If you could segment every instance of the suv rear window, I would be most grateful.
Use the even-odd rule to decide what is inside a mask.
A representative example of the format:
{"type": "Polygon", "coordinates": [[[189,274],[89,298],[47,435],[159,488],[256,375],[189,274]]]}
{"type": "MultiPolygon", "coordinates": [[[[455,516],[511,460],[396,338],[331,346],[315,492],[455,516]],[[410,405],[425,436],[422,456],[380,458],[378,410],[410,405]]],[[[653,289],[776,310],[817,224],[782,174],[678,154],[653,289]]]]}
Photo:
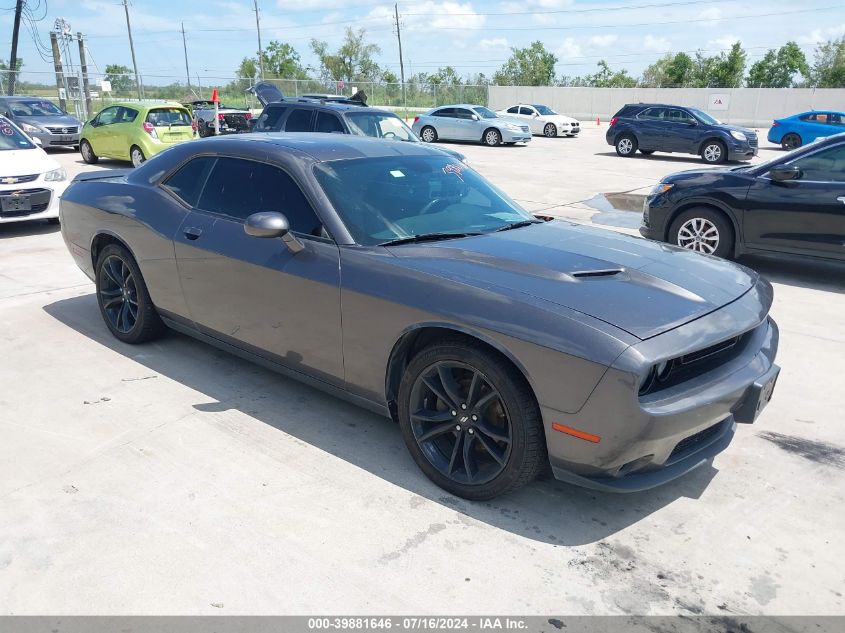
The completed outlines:
{"type": "Polygon", "coordinates": [[[192,121],[191,117],[186,110],[179,108],[156,108],[149,111],[146,118],[146,121],[157,127],[174,125],[177,126],[192,126],[192,121]]]}
{"type": "Polygon", "coordinates": [[[644,106],[641,105],[627,104],[620,109],[614,116],[614,118],[623,117],[630,117],[635,115],[639,110],[643,109],[644,106]]]}

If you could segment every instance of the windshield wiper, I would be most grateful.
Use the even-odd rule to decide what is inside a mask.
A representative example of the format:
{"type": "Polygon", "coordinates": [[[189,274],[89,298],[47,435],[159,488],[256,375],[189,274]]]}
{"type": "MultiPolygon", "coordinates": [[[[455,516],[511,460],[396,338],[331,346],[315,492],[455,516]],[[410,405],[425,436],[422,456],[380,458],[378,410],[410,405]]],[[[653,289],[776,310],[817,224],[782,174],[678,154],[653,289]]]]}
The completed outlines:
{"type": "Polygon", "coordinates": [[[379,244],[381,246],[391,246],[412,243],[416,243],[430,241],[436,241],[482,235],[482,233],[476,232],[457,232],[453,233],[439,232],[432,232],[387,241],[379,244]]]}
{"type": "Polygon", "coordinates": [[[525,221],[520,221],[509,224],[495,230],[495,232],[499,232],[523,227],[535,224],[542,223],[542,220],[523,220],[525,221]]]}

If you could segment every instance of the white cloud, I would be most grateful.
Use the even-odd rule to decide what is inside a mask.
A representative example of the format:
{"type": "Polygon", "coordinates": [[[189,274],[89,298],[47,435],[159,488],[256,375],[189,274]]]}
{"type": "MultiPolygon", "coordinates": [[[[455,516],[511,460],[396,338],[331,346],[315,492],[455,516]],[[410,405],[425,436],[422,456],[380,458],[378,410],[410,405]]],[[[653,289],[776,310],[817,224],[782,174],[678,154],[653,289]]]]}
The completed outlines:
{"type": "Polygon", "coordinates": [[[582,48],[573,37],[566,37],[557,50],[556,55],[562,59],[568,59],[580,57],[582,54],[582,48]]]}
{"type": "Polygon", "coordinates": [[[656,37],[650,34],[645,36],[642,46],[646,50],[650,50],[660,52],[666,52],[672,50],[671,42],[668,38],[662,37],[656,37]]]}
{"type": "Polygon", "coordinates": [[[614,34],[606,34],[604,35],[598,35],[590,37],[589,41],[590,45],[600,47],[606,47],[611,45],[618,40],[618,36],[614,34]]]}
{"type": "MultiPolygon", "coordinates": [[[[428,32],[439,29],[447,29],[447,32],[455,36],[467,35],[467,31],[480,30],[486,22],[486,16],[480,15],[474,10],[471,3],[462,3],[450,1],[441,2],[427,1],[416,3],[404,13],[400,13],[400,17],[404,25],[403,31],[423,31],[428,32]]],[[[393,19],[394,11],[392,6],[379,6],[368,13],[368,19],[388,18],[393,19]]]]}
{"type": "Polygon", "coordinates": [[[490,38],[488,39],[482,39],[478,44],[479,48],[486,50],[493,49],[499,49],[506,50],[508,47],[508,40],[505,38],[490,38]]]}
{"type": "Polygon", "coordinates": [[[709,8],[701,12],[697,16],[697,20],[706,20],[702,23],[706,26],[715,26],[722,20],[722,13],[721,9],[717,7],[709,8]]]}
{"type": "Polygon", "coordinates": [[[815,29],[808,35],[798,38],[798,41],[804,44],[815,45],[819,43],[845,35],[845,24],[839,24],[841,25],[820,29],[815,29]]]}
{"type": "Polygon", "coordinates": [[[710,45],[717,45],[721,49],[730,49],[737,41],[742,42],[742,38],[734,35],[727,35],[722,37],[711,40],[707,43],[710,45]]]}

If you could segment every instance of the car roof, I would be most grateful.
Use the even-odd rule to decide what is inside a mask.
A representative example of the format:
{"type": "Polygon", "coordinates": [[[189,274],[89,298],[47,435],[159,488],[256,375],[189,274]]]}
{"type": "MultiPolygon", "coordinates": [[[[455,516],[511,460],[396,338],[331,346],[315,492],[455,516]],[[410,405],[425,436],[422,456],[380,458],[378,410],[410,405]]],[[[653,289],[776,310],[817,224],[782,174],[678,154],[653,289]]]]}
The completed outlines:
{"type": "Polygon", "coordinates": [[[216,136],[181,145],[184,147],[199,147],[203,144],[218,143],[234,147],[240,144],[262,143],[280,148],[297,150],[311,156],[315,161],[320,162],[368,157],[372,158],[408,155],[450,157],[439,149],[422,143],[396,142],[387,142],[383,139],[353,135],[340,135],[320,133],[248,133],[245,134],[216,136]]]}
{"type": "Polygon", "coordinates": [[[450,104],[438,106],[432,109],[435,110],[439,110],[445,108],[467,108],[471,109],[478,108],[482,108],[487,107],[479,104],[468,104],[463,103],[459,104],[450,104]]]}
{"type": "Polygon", "coordinates": [[[12,96],[0,95],[0,98],[7,100],[13,101],[24,100],[43,100],[52,101],[53,98],[49,97],[39,96],[34,95],[30,96],[24,95],[18,95],[12,96]]]}
{"type": "Polygon", "coordinates": [[[326,101],[325,102],[303,98],[294,98],[296,97],[270,103],[265,107],[280,106],[278,105],[292,106],[294,105],[299,106],[317,108],[323,108],[342,112],[351,111],[360,112],[375,111],[381,113],[396,114],[391,111],[376,107],[326,101]]]}
{"type": "Polygon", "coordinates": [[[182,109],[186,107],[177,102],[142,101],[116,101],[108,104],[106,107],[118,106],[122,107],[139,108],[147,108],[149,109],[157,107],[174,107],[182,109]]]}

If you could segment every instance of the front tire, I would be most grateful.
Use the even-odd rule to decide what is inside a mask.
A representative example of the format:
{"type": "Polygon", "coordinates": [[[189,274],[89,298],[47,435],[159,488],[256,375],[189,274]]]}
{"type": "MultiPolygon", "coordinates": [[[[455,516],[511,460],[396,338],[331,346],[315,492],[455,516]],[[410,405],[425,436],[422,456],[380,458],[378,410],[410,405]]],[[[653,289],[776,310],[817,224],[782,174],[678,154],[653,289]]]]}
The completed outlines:
{"type": "Polygon", "coordinates": [[[798,148],[802,146],[803,142],[801,138],[798,134],[793,133],[789,133],[783,137],[781,144],[783,150],[790,151],[798,148]]]}
{"type": "Polygon", "coordinates": [[[430,126],[426,126],[422,128],[420,135],[421,140],[427,143],[432,143],[438,141],[438,136],[436,130],[430,126]]]}
{"type": "Polygon", "coordinates": [[[544,127],[543,133],[547,137],[551,138],[557,136],[557,128],[554,123],[547,123],[544,127]]]}
{"type": "Polygon", "coordinates": [[[669,233],[669,241],[673,244],[697,252],[723,258],[729,258],[733,252],[734,240],[734,232],[730,221],[720,211],[707,207],[698,207],[682,212],[672,223],[669,233]]]}
{"type": "Polygon", "coordinates": [[[130,150],[130,158],[134,168],[140,167],[146,160],[146,158],[142,150],[137,146],[133,145],[130,150]]]}
{"type": "Polygon", "coordinates": [[[725,146],[721,141],[714,140],[706,142],[701,151],[701,156],[704,161],[709,164],[721,164],[727,161],[727,150],[725,146]]]}
{"type": "Polygon", "coordinates": [[[153,340],[160,337],[166,329],[153,304],[137,263],[127,249],[117,244],[110,244],[103,249],[97,259],[95,279],[97,299],[101,314],[108,328],[114,336],[125,343],[136,344],[153,340]]]}
{"type": "Polygon", "coordinates": [[[482,142],[488,146],[496,146],[502,143],[502,138],[501,134],[496,128],[491,128],[486,130],[482,138],[482,142]]]}
{"type": "Polygon", "coordinates": [[[634,155],[638,148],[638,141],[632,134],[623,134],[616,140],[615,147],[617,154],[622,157],[630,157],[634,155]]]}
{"type": "Polygon", "coordinates": [[[90,164],[95,164],[98,162],[99,158],[94,152],[90,142],[86,140],[82,140],[80,144],[80,152],[83,159],[85,163],[90,164]]]}
{"type": "Polygon", "coordinates": [[[522,376],[504,359],[480,344],[455,340],[432,344],[412,359],[400,383],[398,408],[400,427],[406,444],[414,460],[427,477],[449,493],[471,500],[486,500],[518,489],[533,479],[547,461],[543,427],[538,405],[530,388],[522,376]]]}

